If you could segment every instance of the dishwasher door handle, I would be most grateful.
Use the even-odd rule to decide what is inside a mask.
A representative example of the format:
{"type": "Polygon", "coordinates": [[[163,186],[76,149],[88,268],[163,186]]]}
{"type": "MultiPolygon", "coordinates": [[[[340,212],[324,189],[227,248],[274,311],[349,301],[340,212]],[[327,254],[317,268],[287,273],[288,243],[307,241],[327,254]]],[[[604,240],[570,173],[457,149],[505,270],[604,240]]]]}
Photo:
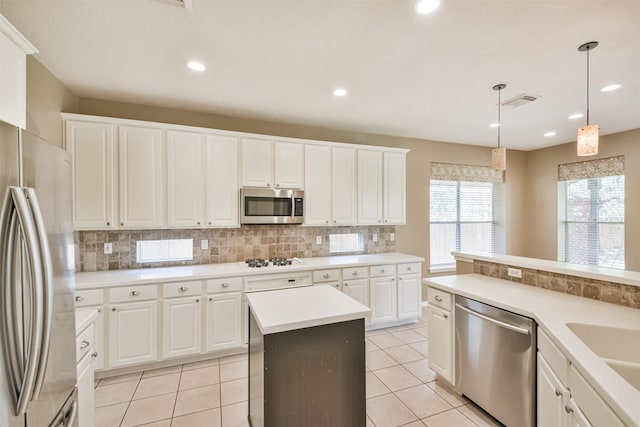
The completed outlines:
{"type": "Polygon", "coordinates": [[[522,334],[529,335],[530,331],[527,329],[519,327],[518,326],[503,322],[498,320],[482,314],[456,303],[455,306],[460,309],[469,313],[470,314],[505,328],[522,334]]]}

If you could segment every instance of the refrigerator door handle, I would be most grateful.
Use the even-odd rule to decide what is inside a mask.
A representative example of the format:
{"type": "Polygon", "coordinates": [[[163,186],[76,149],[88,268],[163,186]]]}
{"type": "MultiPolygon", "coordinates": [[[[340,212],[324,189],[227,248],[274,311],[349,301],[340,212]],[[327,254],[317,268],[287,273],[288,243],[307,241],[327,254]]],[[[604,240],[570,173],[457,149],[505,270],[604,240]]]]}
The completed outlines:
{"type": "Polygon", "coordinates": [[[53,276],[52,267],[52,262],[46,230],[44,222],[38,202],[35,189],[26,187],[25,192],[31,209],[39,244],[40,260],[40,266],[42,269],[42,284],[43,306],[42,339],[41,350],[39,356],[36,379],[31,400],[38,398],[44,382],[50,346],[52,325],[51,324],[53,315],[52,311],[53,307],[52,292],[53,285],[52,280],[53,276]]]}
{"type": "MultiPolygon", "coordinates": [[[[21,229],[28,256],[27,263],[29,269],[31,289],[31,304],[29,311],[31,316],[30,323],[30,331],[23,370],[24,374],[15,379],[15,369],[9,369],[14,383],[14,388],[16,408],[16,417],[25,414],[29,403],[32,398],[36,379],[43,335],[42,325],[43,321],[43,297],[42,293],[43,283],[40,249],[36,230],[27,199],[22,189],[18,187],[9,187],[14,208],[10,209],[17,215],[17,226],[21,229]]],[[[2,285],[14,287],[13,281],[14,277],[10,276],[8,282],[2,285]]],[[[6,319],[16,325],[20,319],[6,319]]],[[[13,343],[17,345],[17,337],[12,337],[13,343]]],[[[12,259],[15,250],[8,254],[12,259]]],[[[13,265],[13,259],[7,261],[13,265]]],[[[19,350],[13,348],[14,352],[19,350]]]]}

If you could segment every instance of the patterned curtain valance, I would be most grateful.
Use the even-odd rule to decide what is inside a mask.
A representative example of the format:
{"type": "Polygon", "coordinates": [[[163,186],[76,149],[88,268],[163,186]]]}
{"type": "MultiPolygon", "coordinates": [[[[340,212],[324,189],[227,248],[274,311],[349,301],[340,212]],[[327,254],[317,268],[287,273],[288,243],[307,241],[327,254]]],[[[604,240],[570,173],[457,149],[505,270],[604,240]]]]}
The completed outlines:
{"type": "Polygon", "coordinates": [[[483,182],[504,183],[504,173],[501,171],[494,171],[491,167],[487,166],[468,165],[444,163],[431,162],[431,179],[436,180],[458,181],[475,182],[483,182]]]}
{"type": "Polygon", "coordinates": [[[608,158],[558,165],[558,180],[562,181],[595,178],[607,176],[624,175],[624,156],[617,156],[608,158]]]}

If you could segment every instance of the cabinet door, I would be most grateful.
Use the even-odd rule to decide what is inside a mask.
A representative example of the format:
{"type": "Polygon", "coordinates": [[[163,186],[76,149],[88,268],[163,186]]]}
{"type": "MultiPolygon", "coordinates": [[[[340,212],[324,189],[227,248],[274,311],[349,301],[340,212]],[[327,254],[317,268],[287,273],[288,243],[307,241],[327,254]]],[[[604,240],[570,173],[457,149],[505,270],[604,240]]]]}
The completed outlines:
{"type": "Polygon", "coordinates": [[[94,363],[94,369],[97,370],[103,369],[105,366],[105,347],[104,324],[104,310],[102,306],[97,308],[98,314],[94,322],[94,351],[96,355],[94,363]]]}
{"type": "Polygon", "coordinates": [[[273,187],[273,142],[267,140],[251,139],[247,138],[242,140],[242,185],[252,187],[273,187]]]}
{"type": "Polygon", "coordinates": [[[109,367],[115,367],[153,361],[157,359],[157,336],[158,332],[157,319],[157,301],[148,301],[147,302],[127,303],[112,305],[109,317],[109,367]]]}
{"type": "Polygon", "coordinates": [[[206,140],[206,218],[207,226],[216,227],[230,227],[239,226],[238,206],[239,192],[239,172],[238,139],[234,137],[207,135],[206,140]]]}
{"type": "Polygon", "coordinates": [[[201,353],[201,306],[200,297],[187,297],[163,300],[163,357],[167,358],[201,353]]]}
{"type": "Polygon", "coordinates": [[[450,383],[454,383],[453,362],[454,357],[453,346],[453,319],[451,313],[436,307],[430,306],[428,310],[428,330],[429,342],[428,355],[429,367],[450,383]]]}
{"type": "Polygon", "coordinates": [[[274,142],[274,180],[276,188],[287,188],[304,189],[304,145],[297,143],[274,142]]]}
{"type": "Polygon", "coordinates": [[[364,305],[369,307],[368,279],[358,279],[354,280],[347,280],[343,282],[343,292],[358,301],[364,305]]]}
{"type": "Polygon", "coordinates": [[[120,226],[134,228],[149,227],[160,228],[163,224],[164,165],[164,147],[161,129],[127,126],[120,126],[119,131],[120,226]]]}
{"type": "Polygon", "coordinates": [[[560,381],[540,353],[537,353],[537,421],[539,426],[553,426],[564,427],[568,425],[567,415],[564,408],[568,398],[568,392],[566,388],[560,381]]]}
{"type": "Polygon", "coordinates": [[[332,150],[332,177],[331,181],[332,195],[332,219],[334,225],[354,225],[356,222],[357,186],[356,182],[357,174],[357,158],[355,149],[334,147],[332,150]]]}
{"type": "Polygon", "coordinates": [[[396,281],[395,277],[370,278],[370,291],[371,311],[371,323],[389,322],[397,320],[397,296],[396,281]]]}
{"type": "Polygon", "coordinates": [[[406,224],[406,153],[385,152],[383,157],[384,161],[383,188],[383,216],[385,224],[406,224]]]}
{"type": "Polygon", "coordinates": [[[382,177],[383,153],[378,151],[358,150],[358,173],[357,184],[358,191],[358,224],[378,224],[382,222],[383,207],[382,202],[383,182],[382,177]]]}
{"type": "Polygon", "coordinates": [[[78,364],[77,369],[78,409],[77,407],[78,426],[94,427],[95,423],[95,394],[94,390],[95,386],[94,375],[94,358],[88,353],[78,364]]]}
{"type": "Polygon", "coordinates": [[[114,160],[115,156],[114,131],[114,125],[99,123],[67,121],[66,126],[66,146],[72,156],[73,168],[72,166],[73,219],[74,229],[110,229],[116,225],[114,215],[114,160]]]}
{"type": "Polygon", "coordinates": [[[214,294],[209,295],[207,303],[206,323],[207,351],[212,351],[226,348],[241,347],[242,315],[241,293],[237,292],[232,293],[214,294]]]}
{"type": "Polygon", "coordinates": [[[204,182],[203,171],[203,138],[201,134],[189,132],[167,131],[167,224],[171,227],[200,227],[204,220],[203,186],[204,182]]]}
{"type": "MultiPolygon", "coordinates": [[[[592,425],[573,399],[571,399],[569,405],[572,411],[568,424],[571,427],[594,427],[592,425]]],[[[544,424],[538,423],[541,427],[544,424]]]]}
{"type": "Polygon", "coordinates": [[[421,283],[419,275],[404,275],[398,277],[398,319],[413,318],[421,317],[422,308],[421,293],[421,283]]]}
{"type": "Polygon", "coordinates": [[[311,145],[305,145],[305,210],[304,212],[305,224],[310,225],[329,225],[331,218],[331,147],[327,146],[311,145]]]}
{"type": "MultiPolygon", "coordinates": [[[[26,128],[26,53],[4,34],[4,32],[0,30],[0,120],[22,128],[26,128]]],[[[3,31],[12,31],[12,29],[5,25],[1,25],[3,31]]],[[[0,17],[0,24],[4,24],[4,18],[0,17]]]]}

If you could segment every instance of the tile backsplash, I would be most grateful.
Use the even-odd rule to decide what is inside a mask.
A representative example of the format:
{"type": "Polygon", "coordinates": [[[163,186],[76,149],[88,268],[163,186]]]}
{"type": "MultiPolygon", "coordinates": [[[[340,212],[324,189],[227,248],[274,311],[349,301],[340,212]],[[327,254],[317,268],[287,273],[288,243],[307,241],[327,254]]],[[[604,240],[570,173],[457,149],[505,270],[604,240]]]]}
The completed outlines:
{"type": "Polygon", "coordinates": [[[515,267],[522,270],[522,278],[509,277],[506,270],[512,266],[503,264],[474,260],[474,273],[516,282],[569,294],[635,308],[640,308],[640,287],[616,283],[538,270],[515,267]]]}
{"type": "Polygon", "coordinates": [[[232,229],[141,230],[95,231],[75,231],[76,261],[76,271],[96,271],[218,263],[242,261],[248,258],[295,257],[312,257],[336,255],[329,252],[329,234],[358,233],[364,237],[364,251],[349,254],[369,254],[391,252],[395,252],[395,241],[391,241],[391,234],[395,232],[395,226],[307,227],[295,225],[250,225],[232,229]],[[185,261],[148,263],[140,264],[136,262],[136,241],[141,240],[159,240],[161,239],[193,239],[193,260],[185,261]],[[103,249],[105,243],[112,243],[112,253],[107,255],[103,249]],[[201,240],[208,240],[208,249],[201,249],[201,240]],[[316,244],[316,236],[321,236],[322,244],[316,244]],[[373,240],[377,234],[377,241],[373,240]]]}

